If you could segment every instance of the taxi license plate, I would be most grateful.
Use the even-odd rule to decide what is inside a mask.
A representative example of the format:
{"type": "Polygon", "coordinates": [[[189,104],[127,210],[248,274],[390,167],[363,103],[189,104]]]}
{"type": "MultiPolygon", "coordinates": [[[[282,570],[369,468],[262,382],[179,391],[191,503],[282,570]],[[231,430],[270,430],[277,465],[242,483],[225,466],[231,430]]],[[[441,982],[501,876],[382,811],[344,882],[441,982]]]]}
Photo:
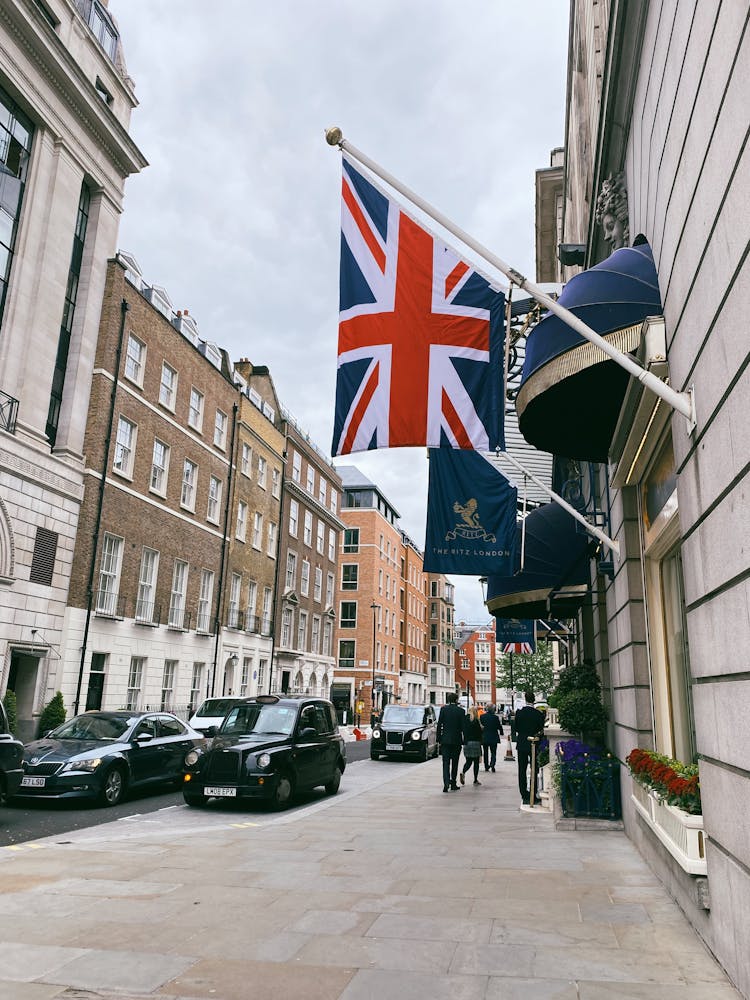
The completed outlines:
{"type": "Polygon", "coordinates": [[[403,746],[400,744],[396,744],[386,743],[386,750],[399,751],[403,750],[403,746]]]}
{"type": "Polygon", "coordinates": [[[47,779],[44,777],[24,776],[21,781],[21,787],[44,787],[47,779]]]}
{"type": "Polygon", "coordinates": [[[222,786],[204,786],[204,793],[206,796],[221,797],[236,797],[237,791],[236,787],[222,786]]]}

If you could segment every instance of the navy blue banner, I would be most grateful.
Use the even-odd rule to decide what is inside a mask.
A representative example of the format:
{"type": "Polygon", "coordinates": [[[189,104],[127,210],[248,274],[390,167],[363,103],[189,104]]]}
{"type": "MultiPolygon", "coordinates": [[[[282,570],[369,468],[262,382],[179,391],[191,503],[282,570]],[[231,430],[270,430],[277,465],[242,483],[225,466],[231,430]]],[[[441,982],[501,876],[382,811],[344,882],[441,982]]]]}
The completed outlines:
{"type": "Polygon", "coordinates": [[[513,555],[516,533],[517,491],[501,473],[477,452],[469,450],[445,449],[429,449],[429,477],[424,571],[464,575],[511,575],[513,571],[513,555]]]}
{"type": "Polygon", "coordinates": [[[531,653],[535,652],[535,619],[524,620],[511,618],[495,618],[496,643],[498,652],[531,653]],[[504,648],[513,646],[517,648],[504,648]]]}

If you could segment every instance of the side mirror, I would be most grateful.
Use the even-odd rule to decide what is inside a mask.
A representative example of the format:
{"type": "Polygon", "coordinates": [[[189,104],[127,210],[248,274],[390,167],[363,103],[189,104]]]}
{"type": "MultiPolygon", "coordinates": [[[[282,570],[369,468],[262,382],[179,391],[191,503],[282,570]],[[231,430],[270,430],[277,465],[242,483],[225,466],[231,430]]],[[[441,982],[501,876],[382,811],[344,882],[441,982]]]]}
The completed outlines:
{"type": "Polygon", "coordinates": [[[305,727],[300,731],[299,735],[299,739],[303,740],[307,740],[316,739],[318,734],[314,727],[305,727]]]}
{"type": "Polygon", "coordinates": [[[152,734],[144,732],[136,735],[135,740],[136,744],[143,744],[149,742],[154,738],[152,734]]]}
{"type": "Polygon", "coordinates": [[[215,737],[218,733],[218,727],[214,725],[208,727],[205,731],[205,735],[207,738],[211,738],[215,737]]]}

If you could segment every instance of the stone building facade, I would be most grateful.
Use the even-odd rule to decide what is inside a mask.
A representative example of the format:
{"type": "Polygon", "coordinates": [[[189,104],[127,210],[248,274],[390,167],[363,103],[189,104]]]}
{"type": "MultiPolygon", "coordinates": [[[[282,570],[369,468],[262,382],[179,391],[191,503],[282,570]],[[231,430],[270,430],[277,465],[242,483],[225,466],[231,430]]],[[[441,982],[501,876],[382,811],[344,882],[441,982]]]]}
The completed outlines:
{"type": "Polygon", "coordinates": [[[610,706],[612,748],[622,760],[635,747],[651,748],[684,762],[699,761],[702,807],[701,871],[691,871],[654,831],[623,768],[624,827],[743,994],[750,996],[750,837],[744,815],[750,795],[750,769],[744,735],[750,706],[750,681],[744,657],[750,643],[750,518],[747,514],[750,439],[746,415],[750,401],[750,354],[745,330],[750,274],[747,257],[750,240],[747,78],[750,73],[750,5],[746,2],[573,2],[565,146],[563,242],[585,245],[587,267],[604,259],[614,249],[645,237],[653,251],[664,315],[648,327],[662,342],[641,340],[641,358],[679,391],[695,390],[695,428],[636,385],[628,388],[609,452],[609,463],[598,466],[598,492],[609,499],[609,529],[621,547],[609,574],[592,576],[591,603],[580,615],[580,655],[592,656],[600,668],[610,706]]]}
{"type": "Polygon", "coordinates": [[[68,0],[7,0],[0,8],[0,272],[0,693],[12,688],[17,695],[20,736],[33,737],[36,717],[54,692],[75,536],[83,493],[84,434],[107,263],[115,250],[125,179],[147,165],[128,133],[131,112],[137,103],[125,65],[117,27],[100,0],[72,2],[68,0]]]}

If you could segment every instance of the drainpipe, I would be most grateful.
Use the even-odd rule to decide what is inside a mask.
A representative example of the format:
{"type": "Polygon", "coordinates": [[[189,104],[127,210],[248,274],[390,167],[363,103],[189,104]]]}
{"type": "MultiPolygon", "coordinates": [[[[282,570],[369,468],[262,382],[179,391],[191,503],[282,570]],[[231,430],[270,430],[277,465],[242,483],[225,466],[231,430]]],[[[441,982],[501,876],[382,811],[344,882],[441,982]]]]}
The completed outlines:
{"type": "Polygon", "coordinates": [[[215,633],[215,641],[210,690],[207,694],[213,697],[215,692],[215,683],[221,630],[221,613],[223,605],[223,593],[230,514],[234,481],[233,473],[236,459],[235,452],[236,432],[239,408],[236,402],[233,409],[232,432],[230,446],[230,457],[225,505],[223,531],[218,588],[216,600],[214,621],[215,633]]]}
{"type": "Polygon", "coordinates": [[[126,300],[122,298],[120,325],[115,359],[114,374],[111,392],[107,432],[100,480],[92,549],[87,584],[87,606],[74,709],[74,714],[78,714],[92,611],[93,597],[93,584],[103,508],[105,487],[111,444],[122,350],[126,317],[130,307],[126,300]]]}
{"type": "Polygon", "coordinates": [[[279,520],[277,535],[276,558],[276,564],[274,580],[274,590],[272,604],[271,635],[271,648],[269,664],[269,671],[268,694],[272,693],[273,669],[273,658],[275,647],[275,631],[276,625],[280,620],[276,612],[279,601],[279,586],[280,568],[281,540],[283,525],[283,515],[285,488],[285,464],[287,456],[287,451],[285,447],[282,454],[280,493],[279,520]]]}

